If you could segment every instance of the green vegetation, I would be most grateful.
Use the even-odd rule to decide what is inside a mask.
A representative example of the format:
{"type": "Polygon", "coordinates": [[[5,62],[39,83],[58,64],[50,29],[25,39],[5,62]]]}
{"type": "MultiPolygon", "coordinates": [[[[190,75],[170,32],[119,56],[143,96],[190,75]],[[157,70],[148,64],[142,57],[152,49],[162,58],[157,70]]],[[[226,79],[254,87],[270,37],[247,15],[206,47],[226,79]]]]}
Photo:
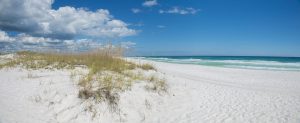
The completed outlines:
{"type": "Polygon", "coordinates": [[[153,66],[153,65],[147,63],[145,64],[138,65],[138,67],[144,70],[156,70],[153,66]]]}
{"type": "MultiPolygon", "coordinates": [[[[17,57],[14,59],[1,65],[0,68],[6,67],[21,66],[27,69],[73,69],[77,67],[87,68],[89,73],[82,75],[79,79],[78,84],[80,88],[79,92],[78,97],[84,100],[88,99],[92,99],[97,102],[101,102],[103,101],[107,102],[112,109],[116,109],[118,103],[119,97],[119,93],[125,90],[130,88],[134,82],[139,81],[147,81],[146,88],[157,92],[161,92],[166,91],[166,84],[165,80],[153,75],[149,77],[144,75],[143,72],[146,72],[150,70],[156,70],[152,65],[148,64],[136,64],[132,62],[126,61],[122,56],[123,49],[119,48],[111,48],[104,48],[106,49],[96,50],[91,52],[79,53],[42,53],[25,51],[17,53],[17,57]]],[[[73,78],[77,74],[72,72],[71,77],[73,78]]]]}
{"type": "Polygon", "coordinates": [[[163,91],[167,91],[166,80],[158,77],[154,75],[150,75],[152,76],[148,77],[148,81],[149,83],[150,84],[146,85],[146,89],[154,91],[158,91],[159,92],[163,91]]]}

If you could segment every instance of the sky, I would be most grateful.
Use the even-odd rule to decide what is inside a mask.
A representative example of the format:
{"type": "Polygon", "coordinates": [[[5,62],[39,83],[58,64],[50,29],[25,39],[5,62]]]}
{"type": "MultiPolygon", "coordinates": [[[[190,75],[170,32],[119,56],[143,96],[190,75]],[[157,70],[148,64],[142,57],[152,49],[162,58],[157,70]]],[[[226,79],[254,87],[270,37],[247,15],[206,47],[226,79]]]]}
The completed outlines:
{"type": "Polygon", "coordinates": [[[100,46],[108,42],[119,43],[125,47],[130,48],[131,55],[208,55],[251,56],[300,56],[300,0],[149,0],[54,0],[0,0],[0,51],[11,51],[31,49],[40,50],[46,49],[69,50],[88,49],[100,46]]]}

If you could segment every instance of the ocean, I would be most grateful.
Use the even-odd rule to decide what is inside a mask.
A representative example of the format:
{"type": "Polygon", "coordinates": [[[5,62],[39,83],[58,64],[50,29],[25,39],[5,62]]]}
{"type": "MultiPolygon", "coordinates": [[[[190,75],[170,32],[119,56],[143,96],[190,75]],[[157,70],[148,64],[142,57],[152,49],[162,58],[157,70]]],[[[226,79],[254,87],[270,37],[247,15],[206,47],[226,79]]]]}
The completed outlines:
{"type": "Polygon", "coordinates": [[[139,57],[137,58],[148,60],[171,63],[186,64],[191,64],[209,66],[221,67],[232,68],[249,69],[264,70],[268,70],[289,71],[300,71],[300,57],[273,57],[253,56],[149,56],[145,57],[139,57]]]}

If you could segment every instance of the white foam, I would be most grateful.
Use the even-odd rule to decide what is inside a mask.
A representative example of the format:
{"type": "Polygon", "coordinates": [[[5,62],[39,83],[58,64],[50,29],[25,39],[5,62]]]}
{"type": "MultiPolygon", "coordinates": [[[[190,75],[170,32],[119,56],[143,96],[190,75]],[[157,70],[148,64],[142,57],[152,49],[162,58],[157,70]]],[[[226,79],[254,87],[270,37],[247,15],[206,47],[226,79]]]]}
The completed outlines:
{"type": "Polygon", "coordinates": [[[300,71],[300,62],[289,63],[287,62],[270,61],[258,60],[218,60],[198,59],[193,58],[185,59],[181,59],[163,58],[150,58],[144,57],[141,59],[158,61],[171,63],[188,64],[193,64],[204,65],[215,66],[230,67],[235,68],[254,69],[273,70],[285,70],[290,71],[288,70],[295,71],[300,71]]]}

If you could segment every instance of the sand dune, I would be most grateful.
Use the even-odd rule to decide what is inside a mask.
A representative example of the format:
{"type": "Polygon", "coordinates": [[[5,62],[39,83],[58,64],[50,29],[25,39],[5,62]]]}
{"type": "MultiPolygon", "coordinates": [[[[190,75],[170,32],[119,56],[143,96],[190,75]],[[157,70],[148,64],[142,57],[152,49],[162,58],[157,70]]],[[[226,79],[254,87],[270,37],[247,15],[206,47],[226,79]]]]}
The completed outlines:
{"type": "Polygon", "coordinates": [[[222,68],[193,65],[176,64],[148,61],[133,60],[137,62],[147,62],[153,64],[158,70],[163,75],[167,78],[168,86],[168,94],[163,94],[151,93],[145,90],[143,83],[139,83],[133,86],[131,90],[126,91],[120,95],[119,111],[113,113],[108,110],[106,104],[101,104],[95,105],[99,114],[93,118],[93,114],[85,110],[87,105],[78,98],[77,86],[70,77],[70,71],[64,70],[48,71],[50,70],[34,70],[30,71],[19,68],[0,69],[0,123],[13,123],[17,122],[22,123],[74,123],[119,122],[138,123],[142,122],[151,123],[174,123],[225,122],[231,123],[234,122],[238,123],[243,122],[268,123],[296,123],[300,122],[300,72],[284,71],[248,70],[244,69],[222,68]]]}

